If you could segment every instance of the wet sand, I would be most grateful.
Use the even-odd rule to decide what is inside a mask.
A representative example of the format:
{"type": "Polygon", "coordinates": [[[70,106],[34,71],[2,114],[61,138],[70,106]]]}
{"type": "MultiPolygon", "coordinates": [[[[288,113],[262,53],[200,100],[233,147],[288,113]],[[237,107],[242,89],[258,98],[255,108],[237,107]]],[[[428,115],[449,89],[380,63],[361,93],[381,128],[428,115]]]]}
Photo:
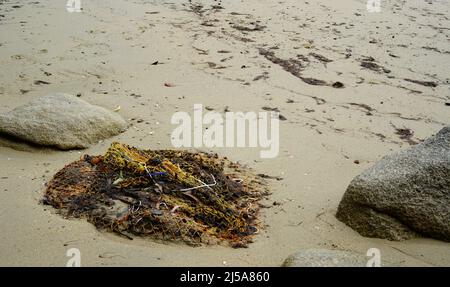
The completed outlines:
{"type": "Polygon", "coordinates": [[[68,13],[61,1],[0,1],[0,112],[4,112],[37,97],[53,92],[80,94],[82,99],[118,112],[132,124],[127,132],[82,151],[21,150],[0,146],[0,266],[64,266],[68,259],[65,252],[72,247],[80,249],[82,266],[279,266],[289,254],[304,248],[324,248],[350,250],[364,254],[370,248],[380,248],[383,263],[398,266],[450,266],[450,244],[423,238],[400,242],[362,237],[334,217],[339,201],[351,179],[385,155],[406,148],[432,135],[449,123],[450,104],[450,4],[445,1],[382,1],[382,13],[367,13],[365,1],[298,1],[294,0],[200,1],[201,6],[184,1],[82,1],[82,13],[68,13]],[[177,111],[192,112],[193,106],[200,103],[216,111],[260,111],[264,108],[277,108],[286,120],[280,122],[280,154],[275,159],[259,159],[259,149],[244,148],[234,149],[218,148],[213,151],[249,166],[257,172],[279,177],[283,180],[270,180],[272,194],[266,203],[272,207],[263,210],[262,219],[266,226],[247,249],[237,249],[221,246],[190,247],[182,244],[156,242],[140,238],[130,240],[99,231],[85,221],[63,219],[49,207],[39,204],[46,183],[55,172],[84,154],[102,154],[112,141],[120,141],[143,148],[170,148],[171,116],[177,111]],[[398,133],[400,128],[414,132],[409,138],[398,133]]]}

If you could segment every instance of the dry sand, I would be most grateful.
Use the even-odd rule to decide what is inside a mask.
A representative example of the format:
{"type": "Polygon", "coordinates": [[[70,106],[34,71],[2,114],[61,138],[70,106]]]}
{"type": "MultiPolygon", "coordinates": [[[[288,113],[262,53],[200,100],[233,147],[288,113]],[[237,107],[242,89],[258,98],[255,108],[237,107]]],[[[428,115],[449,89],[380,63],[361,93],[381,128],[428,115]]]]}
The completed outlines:
{"type": "Polygon", "coordinates": [[[409,147],[409,143],[398,136],[394,127],[414,130],[412,140],[417,142],[433,134],[449,123],[450,107],[444,104],[450,102],[450,3],[446,1],[414,1],[382,0],[382,13],[367,13],[364,0],[316,1],[281,0],[199,1],[205,6],[201,10],[189,5],[188,1],[82,1],[83,13],[68,13],[64,1],[0,1],[0,112],[4,112],[37,97],[53,92],[81,93],[81,98],[112,110],[120,106],[119,113],[134,125],[126,132],[86,150],[69,152],[42,150],[20,151],[0,146],[0,265],[64,266],[67,261],[66,250],[71,247],[80,248],[82,265],[203,266],[279,266],[285,257],[297,250],[314,247],[350,250],[365,254],[371,247],[380,248],[383,263],[401,266],[450,265],[450,244],[435,240],[421,239],[397,242],[363,237],[334,218],[338,203],[351,179],[386,154],[409,147]],[[102,154],[113,139],[145,148],[170,148],[171,116],[176,111],[192,112],[195,102],[219,111],[259,111],[264,107],[277,107],[287,120],[280,123],[280,155],[273,159],[259,159],[259,149],[217,149],[213,150],[250,166],[258,172],[283,177],[281,181],[272,180],[270,204],[275,201],[282,204],[263,210],[263,219],[267,226],[247,249],[235,249],[219,246],[193,248],[182,244],[166,244],[138,238],[133,241],[98,231],[86,221],[62,219],[50,208],[39,204],[45,184],[58,169],[85,154],[102,154]],[[342,82],[345,88],[311,85],[259,54],[260,48],[271,51],[280,59],[298,59],[304,66],[303,77],[319,79],[329,83],[342,82]],[[384,70],[375,71],[363,68],[359,63],[371,56],[384,70]],[[436,82],[438,87],[424,86],[404,79],[436,82]],[[51,83],[35,85],[36,79],[51,83]],[[166,82],[173,83],[175,87],[164,87],[166,82]],[[223,9],[211,8],[219,3],[223,9]]]}

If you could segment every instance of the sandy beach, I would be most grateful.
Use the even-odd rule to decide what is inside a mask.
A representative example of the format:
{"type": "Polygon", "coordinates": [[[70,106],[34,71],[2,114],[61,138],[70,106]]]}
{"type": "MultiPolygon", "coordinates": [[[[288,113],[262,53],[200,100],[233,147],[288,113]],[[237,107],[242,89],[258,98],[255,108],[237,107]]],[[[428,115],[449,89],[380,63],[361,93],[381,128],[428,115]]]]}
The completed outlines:
{"type": "Polygon", "coordinates": [[[66,11],[66,1],[0,1],[0,112],[6,112],[33,99],[55,92],[77,95],[85,101],[118,112],[130,125],[127,131],[83,150],[63,151],[22,145],[18,150],[9,141],[0,140],[0,266],[66,266],[68,248],[79,248],[83,266],[280,266],[286,257],[300,249],[311,248],[339,249],[365,254],[369,248],[379,248],[383,264],[395,266],[450,266],[450,246],[448,242],[425,238],[397,241],[364,237],[335,218],[337,207],[350,181],[385,155],[408,148],[431,136],[450,123],[450,3],[446,1],[405,1],[383,0],[381,13],[368,13],[364,0],[316,1],[281,0],[204,1],[129,1],[81,0],[82,12],[66,11]],[[265,226],[247,248],[234,249],[226,246],[191,247],[184,244],[159,242],[146,238],[129,239],[98,230],[85,220],[64,219],[51,208],[40,203],[48,181],[61,168],[85,154],[103,154],[112,141],[120,141],[140,148],[161,149],[173,148],[170,135],[174,127],[169,120],[178,110],[192,113],[195,103],[216,112],[278,110],[283,117],[280,123],[280,149],[277,157],[261,159],[256,148],[199,148],[203,151],[212,151],[248,166],[256,172],[280,178],[268,180],[272,194],[264,203],[271,207],[262,209],[261,219],[265,226]],[[414,132],[406,137],[398,133],[403,128],[414,132]]]}

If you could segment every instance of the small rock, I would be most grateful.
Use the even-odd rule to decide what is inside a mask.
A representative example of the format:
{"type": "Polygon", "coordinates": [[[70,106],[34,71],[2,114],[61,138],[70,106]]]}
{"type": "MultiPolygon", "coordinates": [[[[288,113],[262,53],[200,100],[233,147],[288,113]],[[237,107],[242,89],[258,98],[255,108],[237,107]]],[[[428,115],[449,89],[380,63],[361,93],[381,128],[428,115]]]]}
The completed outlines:
{"type": "Polygon", "coordinates": [[[282,265],[282,267],[365,267],[369,258],[365,256],[353,252],[336,250],[320,249],[306,249],[291,255],[286,259],[282,265]]]}
{"type": "Polygon", "coordinates": [[[345,87],[343,83],[341,82],[336,82],[332,84],[332,87],[335,88],[344,88],[345,87]]]}

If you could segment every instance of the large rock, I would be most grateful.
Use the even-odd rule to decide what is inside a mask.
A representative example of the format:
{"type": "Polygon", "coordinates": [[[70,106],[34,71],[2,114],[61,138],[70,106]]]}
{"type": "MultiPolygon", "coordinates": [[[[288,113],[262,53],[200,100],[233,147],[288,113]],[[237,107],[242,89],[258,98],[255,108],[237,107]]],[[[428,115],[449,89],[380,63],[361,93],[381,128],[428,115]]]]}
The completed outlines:
{"type": "Polygon", "coordinates": [[[115,113],[98,106],[95,106],[68,94],[56,93],[36,99],[5,114],[0,114],[0,133],[4,134],[39,145],[48,146],[53,146],[62,149],[72,149],[85,148],[101,140],[118,134],[127,128],[127,123],[122,117],[115,113]]]}
{"type": "Polygon", "coordinates": [[[370,258],[359,254],[347,251],[334,250],[322,249],[308,249],[296,253],[289,256],[284,262],[282,266],[285,267],[365,267],[367,263],[370,258]]]}
{"type": "Polygon", "coordinates": [[[404,240],[415,236],[419,234],[450,242],[450,126],[443,129],[436,135],[415,147],[385,157],[373,166],[358,176],[351,182],[340,203],[336,217],[364,236],[383,238],[391,240],[404,240]]]}

